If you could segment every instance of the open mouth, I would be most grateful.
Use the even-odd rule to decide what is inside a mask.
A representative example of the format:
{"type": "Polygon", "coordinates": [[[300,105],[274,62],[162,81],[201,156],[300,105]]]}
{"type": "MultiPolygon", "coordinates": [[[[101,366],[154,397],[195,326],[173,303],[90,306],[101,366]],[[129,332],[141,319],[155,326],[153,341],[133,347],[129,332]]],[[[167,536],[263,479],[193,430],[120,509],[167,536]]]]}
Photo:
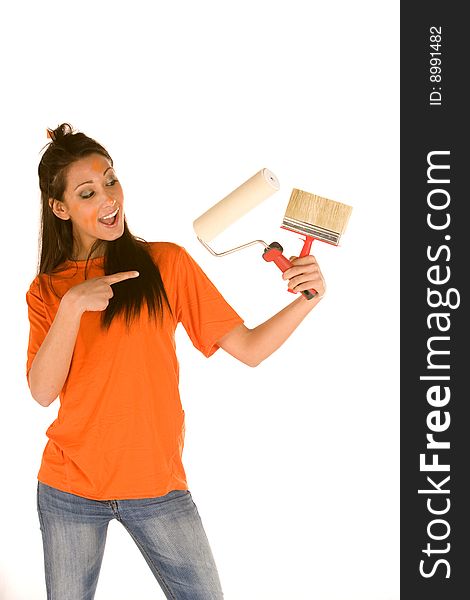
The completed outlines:
{"type": "Polygon", "coordinates": [[[115,225],[118,220],[119,206],[115,211],[104,217],[99,218],[98,221],[106,226],[111,227],[115,225]]]}

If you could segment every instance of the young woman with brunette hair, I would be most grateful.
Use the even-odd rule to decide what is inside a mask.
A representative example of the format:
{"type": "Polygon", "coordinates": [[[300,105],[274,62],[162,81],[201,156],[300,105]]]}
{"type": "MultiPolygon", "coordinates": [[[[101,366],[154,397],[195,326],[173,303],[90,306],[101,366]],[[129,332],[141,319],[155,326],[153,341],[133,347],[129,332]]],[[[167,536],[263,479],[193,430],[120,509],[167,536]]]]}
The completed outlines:
{"type": "Polygon", "coordinates": [[[310,301],[301,296],[264,323],[250,330],[183,247],[169,242],[146,242],[130,233],[124,214],[124,197],[111,156],[100,143],[64,123],[48,133],[51,140],[40,161],[38,171],[42,203],[39,270],[26,295],[30,325],[26,375],[33,398],[45,408],[60,396],[58,416],[46,431],[48,437],[38,474],[37,507],[43,542],[47,599],[88,600],[94,597],[105,546],[108,522],[116,517],[134,539],[167,598],[182,600],[217,600],[223,597],[215,562],[196,507],[189,490],[182,461],[184,438],[184,415],[178,389],[179,366],[175,352],[174,330],[181,321],[195,347],[209,358],[219,347],[253,368],[276,350],[319,301],[325,290],[322,274],[313,255],[293,260],[294,266],[283,275],[295,292],[314,288],[320,293],[310,301]]]}

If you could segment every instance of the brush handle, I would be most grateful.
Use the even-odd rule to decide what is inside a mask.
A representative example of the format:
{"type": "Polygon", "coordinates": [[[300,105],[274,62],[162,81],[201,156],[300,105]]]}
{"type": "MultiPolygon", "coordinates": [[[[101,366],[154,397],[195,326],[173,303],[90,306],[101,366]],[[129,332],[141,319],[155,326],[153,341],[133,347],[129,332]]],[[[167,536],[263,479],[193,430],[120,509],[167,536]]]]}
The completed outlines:
{"type": "Polygon", "coordinates": [[[314,240],[314,238],[310,236],[306,236],[305,239],[303,247],[300,254],[300,258],[306,256],[310,254],[311,246],[314,240]]]}
{"type": "MultiPolygon", "coordinates": [[[[273,242],[265,249],[262,256],[265,261],[270,262],[274,262],[283,273],[288,269],[294,265],[282,254],[283,250],[282,246],[278,242],[273,242]]],[[[304,290],[301,292],[305,298],[309,300],[313,298],[318,292],[313,289],[309,290],[304,290]]],[[[297,293],[292,290],[288,290],[293,293],[297,293]]]]}

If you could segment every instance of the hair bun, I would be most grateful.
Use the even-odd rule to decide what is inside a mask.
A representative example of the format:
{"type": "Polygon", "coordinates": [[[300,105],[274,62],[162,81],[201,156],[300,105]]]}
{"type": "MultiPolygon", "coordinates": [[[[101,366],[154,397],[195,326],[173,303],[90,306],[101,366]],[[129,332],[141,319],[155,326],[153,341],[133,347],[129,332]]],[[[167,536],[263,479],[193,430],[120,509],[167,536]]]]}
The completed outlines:
{"type": "Polygon", "coordinates": [[[63,123],[53,130],[46,128],[46,133],[47,137],[51,139],[54,142],[59,142],[67,135],[72,134],[73,130],[72,126],[68,123],[63,123]]]}

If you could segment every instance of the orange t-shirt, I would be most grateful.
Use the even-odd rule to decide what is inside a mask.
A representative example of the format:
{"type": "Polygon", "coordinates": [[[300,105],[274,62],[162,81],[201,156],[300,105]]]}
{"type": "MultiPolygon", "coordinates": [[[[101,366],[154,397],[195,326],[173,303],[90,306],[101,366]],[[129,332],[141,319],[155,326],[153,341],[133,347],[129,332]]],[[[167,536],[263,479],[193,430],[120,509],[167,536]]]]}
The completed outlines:
{"type": "MultiPolygon", "coordinates": [[[[82,316],[68,376],[61,391],[58,416],[45,432],[48,438],[38,475],[40,481],[63,491],[98,500],[143,498],[166,495],[171,490],[188,489],[182,458],[184,439],[184,416],[179,394],[179,366],[175,351],[174,333],[178,322],[182,323],[195,347],[208,357],[220,347],[215,342],[243,321],[183,247],[167,242],[150,243],[152,255],[159,268],[173,314],[169,312],[164,302],[164,323],[150,319],[145,305],[139,317],[127,332],[122,316],[115,317],[107,332],[100,326],[101,312],[86,311],[82,316]]],[[[34,279],[26,295],[30,325],[30,333],[27,357],[27,374],[55,316],[60,300],[51,289],[48,275],[41,274],[34,279]]],[[[60,297],[71,287],[84,281],[85,260],[67,263],[67,269],[51,276],[54,289],[60,297]]],[[[87,278],[104,275],[103,258],[96,258],[88,262],[87,278]]]]}

